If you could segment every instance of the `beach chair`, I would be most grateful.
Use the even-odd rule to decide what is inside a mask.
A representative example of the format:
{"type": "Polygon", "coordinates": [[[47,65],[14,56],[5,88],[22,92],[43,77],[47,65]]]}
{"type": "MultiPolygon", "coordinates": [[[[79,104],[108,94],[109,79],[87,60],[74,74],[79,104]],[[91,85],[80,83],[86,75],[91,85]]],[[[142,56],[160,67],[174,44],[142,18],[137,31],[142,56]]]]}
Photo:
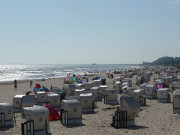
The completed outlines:
{"type": "Polygon", "coordinates": [[[102,99],[102,97],[103,99],[106,94],[105,91],[108,87],[107,85],[100,85],[99,88],[99,93],[98,91],[99,95],[98,93],[99,97],[97,97],[101,99],[100,102],[102,99]],[[102,94],[102,95],[101,96],[101,94],[102,94]]]}
{"type": "Polygon", "coordinates": [[[107,89],[105,90],[106,96],[104,96],[104,103],[107,104],[114,105],[118,104],[117,95],[119,92],[118,90],[112,89],[107,89]]]}
{"type": "Polygon", "coordinates": [[[95,99],[93,97],[92,93],[87,93],[85,94],[80,94],[79,98],[81,102],[82,106],[82,113],[94,112],[95,104],[95,99]]]}
{"type": "Polygon", "coordinates": [[[35,105],[36,104],[36,100],[35,95],[16,95],[15,97],[14,95],[13,101],[14,113],[20,113],[24,110],[21,109],[24,107],[30,107],[35,105]]]}
{"type": "MultiPolygon", "coordinates": [[[[127,86],[132,87],[132,82],[131,78],[125,78],[121,81],[124,83],[128,83],[125,85],[129,85],[127,86]]],[[[122,87],[123,87],[123,86],[122,85],[122,87]]]]}
{"type": "Polygon", "coordinates": [[[130,78],[132,78],[133,74],[133,72],[130,72],[126,74],[125,77],[130,78]]]}
{"type": "Polygon", "coordinates": [[[145,94],[146,98],[151,99],[155,99],[157,96],[156,86],[154,85],[146,85],[145,88],[145,94]]]}
{"type": "Polygon", "coordinates": [[[38,91],[40,92],[36,92],[36,104],[38,105],[42,105],[47,102],[47,96],[45,91],[38,91]]]}
{"type": "Polygon", "coordinates": [[[101,80],[101,85],[106,85],[106,80],[107,79],[103,78],[101,80]]]}
{"type": "Polygon", "coordinates": [[[93,99],[95,101],[99,100],[98,99],[98,97],[99,87],[91,87],[89,91],[88,92],[88,93],[92,93],[93,99]]]}
{"type": "Polygon", "coordinates": [[[138,101],[133,97],[131,97],[127,95],[122,95],[120,98],[120,102],[121,110],[123,111],[127,111],[127,126],[130,126],[135,125],[135,118],[140,111],[141,109],[138,101]]]}
{"type": "Polygon", "coordinates": [[[137,89],[137,87],[126,87],[122,89],[122,93],[125,94],[129,95],[130,93],[137,89]]]}
{"type": "Polygon", "coordinates": [[[79,93],[78,97],[80,94],[88,93],[92,93],[93,99],[93,100],[97,101],[100,100],[98,101],[102,100],[102,94],[98,92],[100,91],[99,88],[100,87],[90,87],[92,88],[85,90],[87,89],[83,89],[82,93],[81,90],[76,90],[76,93],[79,93]],[[101,100],[100,98],[101,96],[101,100]]]}
{"type": "Polygon", "coordinates": [[[148,85],[148,83],[142,83],[144,84],[140,84],[139,87],[141,89],[145,90],[146,85],[148,85]]]}
{"type": "Polygon", "coordinates": [[[172,82],[170,86],[171,92],[172,92],[176,89],[180,89],[180,82],[172,82]]]}
{"type": "Polygon", "coordinates": [[[81,83],[77,84],[76,85],[76,89],[83,89],[83,84],[79,84],[81,83]]]}
{"type": "Polygon", "coordinates": [[[142,94],[144,94],[144,90],[140,89],[136,90],[129,92],[129,96],[133,97],[138,101],[141,106],[145,106],[146,104],[146,97],[142,94]]]}
{"type": "Polygon", "coordinates": [[[124,78],[124,76],[119,76],[121,77],[116,77],[115,79],[115,83],[117,81],[121,82],[124,78]]]}
{"type": "Polygon", "coordinates": [[[75,96],[78,96],[78,98],[80,94],[86,93],[86,90],[84,89],[75,89],[75,96]]]}
{"type": "Polygon", "coordinates": [[[47,100],[52,107],[58,109],[56,110],[60,110],[60,104],[61,102],[60,95],[55,93],[48,93],[47,96],[47,100]]]}
{"type": "Polygon", "coordinates": [[[113,86],[114,89],[119,90],[119,93],[122,93],[122,88],[121,90],[122,86],[121,88],[121,82],[120,81],[116,81],[113,86]]]}
{"type": "Polygon", "coordinates": [[[68,88],[76,90],[74,89],[76,89],[76,85],[72,84],[70,84],[69,83],[68,88]]]}
{"type": "Polygon", "coordinates": [[[101,84],[101,80],[96,80],[92,81],[92,87],[99,87],[101,84]]]}
{"type": "Polygon", "coordinates": [[[84,84],[83,82],[84,89],[89,90],[92,86],[92,82],[85,82],[84,84]]]}
{"type": "Polygon", "coordinates": [[[69,86],[65,86],[62,88],[65,93],[66,96],[71,96],[75,95],[75,84],[74,87],[70,87],[74,85],[67,85],[69,86]]]}
{"type": "Polygon", "coordinates": [[[11,104],[7,103],[3,103],[5,102],[1,103],[0,104],[0,126],[1,128],[4,127],[14,126],[15,122],[15,119],[12,118],[16,118],[12,116],[14,116],[13,107],[11,104]]]}
{"type": "Polygon", "coordinates": [[[173,113],[180,113],[180,89],[176,89],[173,93],[173,113]]]}
{"type": "Polygon", "coordinates": [[[51,92],[57,93],[57,94],[61,95],[61,91],[63,91],[59,88],[57,87],[53,87],[52,85],[51,90],[51,92]]]}
{"type": "Polygon", "coordinates": [[[173,81],[173,77],[171,76],[166,76],[168,77],[164,77],[165,86],[169,87],[169,86],[173,81]]]}
{"type": "Polygon", "coordinates": [[[13,97],[13,101],[14,113],[18,113],[22,112],[22,105],[21,107],[22,98],[26,95],[17,95],[13,97]]]}
{"type": "Polygon", "coordinates": [[[21,102],[21,106],[22,108],[27,107],[31,107],[35,105],[36,101],[35,95],[25,95],[27,96],[23,96],[21,102]]]}
{"type": "Polygon", "coordinates": [[[70,97],[65,97],[65,100],[70,100],[75,99],[80,101],[80,100],[79,96],[68,96],[70,97]]]}
{"type": "Polygon", "coordinates": [[[23,108],[23,111],[25,116],[26,122],[22,123],[21,124],[21,130],[23,135],[48,135],[50,134],[49,121],[49,111],[46,107],[34,105],[33,107],[27,107],[23,108]]]}
{"type": "Polygon", "coordinates": [[[157,94],[158,102],[164,103],[165,102],[170,102],[171,100],[171,98],[169,92],[169,88],[161,88],[157,90],[157,94]]]}
{"type": "Polygon", "coordinates": [[[61,117],[61,121],[62,125],[66,126],[81,125],[82,125],[82,106],[80,101],[75,99],[71,99],[73,100],[62,100],[62,104],[61,117]]]}

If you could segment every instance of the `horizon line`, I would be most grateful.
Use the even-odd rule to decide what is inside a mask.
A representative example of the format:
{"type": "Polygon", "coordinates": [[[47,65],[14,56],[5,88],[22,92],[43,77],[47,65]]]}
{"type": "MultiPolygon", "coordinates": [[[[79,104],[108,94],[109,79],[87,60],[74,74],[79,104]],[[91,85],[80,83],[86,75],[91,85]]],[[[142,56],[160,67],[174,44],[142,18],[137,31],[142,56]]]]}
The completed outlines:
{"type": "MultiPolygon", "coordinates": [[[[58,63],[52,64],[48,63],[50,64],[45,63],[47,64],[42,63],[38,64],[32,63],[0,63],[0,65],[93,65],[93,62],[92,64],[88,63],[84,64],[79,64],[75,63],[77,64],[73,63],[72,64],[68,63],[63,63],[65,64],[61,63],[62,64],[58,63]]],[[[115,65],[142,65],[142,62],[141,64],[139,63],[135,63],[137,64],[134,63],[129,64],[131,63],[128,64],[126,62],[126,64],[112,63],[99,63],[101,64],[95,63],[97,65],[112,65],[110,64],[115,65]]]]}

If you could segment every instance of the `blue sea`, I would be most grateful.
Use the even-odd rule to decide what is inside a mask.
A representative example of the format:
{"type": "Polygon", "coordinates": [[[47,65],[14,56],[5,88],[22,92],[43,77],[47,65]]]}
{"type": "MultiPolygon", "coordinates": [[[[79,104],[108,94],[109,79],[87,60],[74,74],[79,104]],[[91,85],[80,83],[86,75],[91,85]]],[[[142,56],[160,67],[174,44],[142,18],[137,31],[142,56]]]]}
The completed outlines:
{"type": "Polygon", "coordinates": [[[0,82],[2,82],[13,81],[14,79],[18,80],[22,80],[39,79],[46,78],[44,79],[53,78],[66,77],[69,72],[72,76],[74,74],[79,75],[83,75],[86,73],[99,73],[117,70],[121,70],[133,68],[138,67],[138,65],[132,65],[114,64],[83,64],[85,65],[77,64],[72,64],[74,65],[69,64],[63,65],[64,64],[60,65],[0,65],[0,82]]]}

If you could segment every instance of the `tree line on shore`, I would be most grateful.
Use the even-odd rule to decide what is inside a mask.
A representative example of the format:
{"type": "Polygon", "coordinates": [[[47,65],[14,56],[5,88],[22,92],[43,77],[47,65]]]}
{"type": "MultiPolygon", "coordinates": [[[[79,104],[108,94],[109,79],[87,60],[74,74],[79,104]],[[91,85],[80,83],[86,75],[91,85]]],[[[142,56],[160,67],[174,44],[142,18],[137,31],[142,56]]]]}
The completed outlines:
{"type": "Polygon", "coordinates": [[[175,57],[166,56],[164,57],[158,58],[158,59],[152,62],[145,62],[143,61],[142,65],[157,65],[170,66],[174,66],[180,68],[180,57],[177,57],[173,58],[175,57]]]}

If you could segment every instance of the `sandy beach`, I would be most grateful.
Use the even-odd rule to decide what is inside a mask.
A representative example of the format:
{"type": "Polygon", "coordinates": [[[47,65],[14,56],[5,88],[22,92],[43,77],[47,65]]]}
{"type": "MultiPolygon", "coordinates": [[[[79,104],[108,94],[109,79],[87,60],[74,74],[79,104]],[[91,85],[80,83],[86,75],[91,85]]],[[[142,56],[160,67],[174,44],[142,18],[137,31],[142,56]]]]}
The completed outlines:
{"type": "MultiPolygon", "coordinates": [[[[71,127],[67,128],[62,125],[60,121],[56,121],[50,122],[50,130],[53,135],[110,135],[114,135],[112,134],[121,135],[119,134],[128,135],[168,135],[173,134],[171,135],[176,135],[180,134],[180,114],[173,114],[173,103],[158,103],[157,100],[147,100],[147,106],[142,107],[142,111],[138,115],[135,120],[135,126],[129,127],[126,129],[116,129],[111,126],[112,120],[112,114],[116,109],[105,109],[108,107],[112,107],[114,106],[104,104],[103,100],[102,102],[97,102],[97,108],[95,109],[95,113],[91,114],[82,114],[83,121],[83,125],[79,126],[71,127]]],[[[1,84],[0,87],[0,102],[13,103],[13,96],[20,94],[24,94],[28,91],[33,91],[33,88],[30,88],[30,81],[26,81],[22,82],[18,82],[18,87],[17,91],[14,91],[13,83],[1,84]]],[[[16,125],[12,128],[6,128],[0,129],[0,135],[21,135],[21,123],[25,121],[21,116],[20,112],[19,114],[16,114],[16,125]]],[[[62,88],[64,84],[64,78],[57,78],[55,79],[48,79],[44,81],[40,81],[34,80],[33,87],[35,83],[39,83],[45,86],[50,90],[51,85],[57,87],[62,88]]],[[[109,79],[105,73],[98,76],[106,78],[106,82],[108,86],[108,88],[112,88],[113,84],[113,79],[109,79]]],[[[151,77],[151,81],[148,83],[152,85],[154,76],[158,75],[154,74],[151,77]]],[[[133,76],[132,80],[135,87],[135,80],[136,76],[133,76]]],[[[92,81],[93,76],[88,77],[89,81],[92,81]]],[[[118,97],[119,99],[121,95],[119,93],[118,97]]],[[[114,77],[117,77],[116,73],[114,77]]]]}

